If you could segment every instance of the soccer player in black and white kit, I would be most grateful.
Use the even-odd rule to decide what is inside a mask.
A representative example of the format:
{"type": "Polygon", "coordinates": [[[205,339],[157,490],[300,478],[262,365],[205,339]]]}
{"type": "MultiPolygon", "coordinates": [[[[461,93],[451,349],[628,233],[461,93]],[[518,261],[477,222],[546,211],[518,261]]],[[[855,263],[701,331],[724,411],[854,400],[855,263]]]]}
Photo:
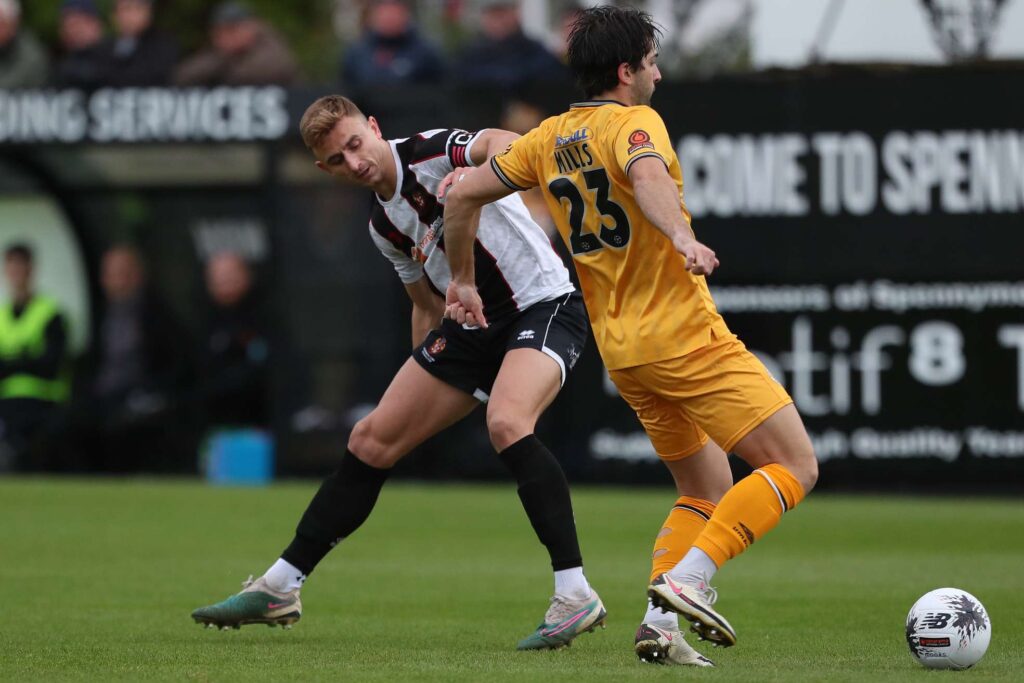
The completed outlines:
{"type": "Polygon", "coordinates": [[[335,545],[356,530],[369,515],[392,466],[418,444],[469,414],[480,402],[487,402],[487,425],[493,446],[517,480],[519,496],[536,534],[549,552],[555,577],[555,592],[541,626],[518,644],[519,649],[557,648],[604,622],[606,610],[584,576],[567,481],[557,461],[533,433],[537,419],[555,397],[584,347],[588,328],[586,312],[563,264],[516,194],[481,209],[475,250],[478,286],[490,325],[487,330],[471,329],[443,317],[450,271],[444,247],[443,202],[437,195],[445,178],[457,168],[481,164],[519,136],[492,128],[473,133],[455,129],[430,130],[405,139],[385,140],[374,117],[365,117],[351,100],[327,95],[309,106],[300,123],[303,140],[317,158],[316,166],[339,179],[375,191],[369,231],[373,241],[394,266],[412,301],[413,353],[394,378],[375,410],[355,425],[338,469],[324,481],[299,522],[294,539],[263,577],[246,583],[243,591],[219,603],[195,610],[191,616],[199,623],[227,628],[253,623],[292,625],[301,615],[299,591],[307,576],[335,545]]]}

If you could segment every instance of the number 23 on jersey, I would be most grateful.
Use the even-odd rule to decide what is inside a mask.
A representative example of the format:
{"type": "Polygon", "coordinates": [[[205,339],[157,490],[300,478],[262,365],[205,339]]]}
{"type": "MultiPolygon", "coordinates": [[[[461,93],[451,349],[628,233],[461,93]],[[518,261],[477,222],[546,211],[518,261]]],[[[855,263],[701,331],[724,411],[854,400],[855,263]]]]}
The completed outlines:
{"type": "Polygon", "coordinates": [[[581,188],[568,177],[558,177],[549,183],[548,190],[559,202],[564,210],[568,209],[568,221],[570,228],[570,248],[574,256],[600,250],[605,247],[624,248],[630,239],[630,226],[628,217],[623,208],[609,197],[610,185],[606,169],[599,167],[581,172],[586,188],[581,188]]]}

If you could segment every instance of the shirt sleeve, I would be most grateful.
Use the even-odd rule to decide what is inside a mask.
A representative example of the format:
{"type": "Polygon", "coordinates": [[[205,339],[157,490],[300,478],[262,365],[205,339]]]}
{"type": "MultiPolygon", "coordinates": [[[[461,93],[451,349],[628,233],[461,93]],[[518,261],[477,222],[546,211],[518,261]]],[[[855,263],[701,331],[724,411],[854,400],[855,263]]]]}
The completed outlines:
{"type": "Polygon", "coordinates": [[[411,252],[407,254],[404,250],[400,248],[385,236],[381,235],[371,222],[369,232],[375,244],[380,251],[392,264],[401,281],[405,284],[410,284],[422,278],[424,273],[422,263],[413,258],[411,252]]]}
{"type": "Polygon", "coordinates": [[[511,189],[518,191],[527,190],[540,184],[537,169],[540,164],[533,161],[538,160],[543,151],[539,143],[541,136],[540,129],[535,128],[522,137],[516,140],[503,152],[492,157],[490,163],[494,172],[501,181],[511,189]]]}
{"type": "Polygon", "coordinates": [[[448,139],[446,147],[446,153],[449,160],[453,167],[471,167],[475,166],[471,157],[471,149],[478,139],[483,130],[475,132],[471,132],[455,129],[451,133],[448,139]]]}
{"type": "Polygon", "coordinates": [[[613,140],[616,161],[628,177],[630,167],[636,160],[647,157],[655,157],[661,160],[668,168],[673,148],[667,130],[661,117],[650,107],[638,107],[625,116],[621,127],[613,140]]]}
{"type": "Polygon", "coordinates": [[[429,173],[441,178],[459,167],[474,166],[469,153],[482,131],[473,132],[460,129],[433,129],[418,134],[411,163],[417,164],[429,173]]]}

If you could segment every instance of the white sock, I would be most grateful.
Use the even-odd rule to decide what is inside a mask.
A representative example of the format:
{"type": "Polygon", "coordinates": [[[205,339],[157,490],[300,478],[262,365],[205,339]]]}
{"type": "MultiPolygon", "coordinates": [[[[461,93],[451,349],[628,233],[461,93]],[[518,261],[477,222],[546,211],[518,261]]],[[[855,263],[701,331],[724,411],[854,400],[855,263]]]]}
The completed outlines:
{"type": "Polygon", "coordinates": [[[696,547],[692,547],[677,565],[667,573],[674,579],[679,582],[699,587],[703,584],[707,584],[718,570],[717,566],[708,554],[696,547]]]}
{"type": "Polygon", "coordinates": [[[577,567],[554,572],[555,584],[555,594],[572,599],[587,599],[591,594],[591,588],[584,575],[582,567],[577,567]]]}
{"type": "Polygon", "coordinates": [[[278,559],[267,571],[264,575],[268,587],[275,591],[282,593],[286,593],[299,588],[302,586],[307,577],[297,568],[283,559],[278,559]]]}
{"type": "Polygon", "coordinates": [[[647,610],[641,623],[652,624],[669,631],[679,631],[679,626],[678,615],[674,612],[669,611],[663,612],[661,608],[654,607],[650,600],[648,600],[647,610]]]}

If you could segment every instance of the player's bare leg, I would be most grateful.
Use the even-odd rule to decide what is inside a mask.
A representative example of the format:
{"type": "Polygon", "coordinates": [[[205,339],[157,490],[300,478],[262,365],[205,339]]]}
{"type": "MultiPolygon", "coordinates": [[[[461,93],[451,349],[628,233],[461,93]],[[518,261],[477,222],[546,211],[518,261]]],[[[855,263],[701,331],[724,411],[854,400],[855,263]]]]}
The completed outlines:
{"type": "Polygon", "coordinates": [[[487,423],[491,440],[501,459],[517,478],[519,496],[537,536],[549,551],[555,576],[555,593],[543,622],[537,630],[519,643],[518,649],[546,649],[567,646],[578,635],[604,623],[606,612],[596,592],[592,590],[584,576],[568,486],[560,467],[551,453],[534,435],[536,421],[558,394],[563,373],[557,362],[543,352],[530,348],[519,348],[507,353],[493,387],[487,411],[487,423]]]}
{"type": "Polygon", "coordinates": [[[704,530],[678,565],[655,581],[650,588],[652,598],[689,619],[701,636],[725,646],[735,644],[735,631],[713,608],[701,591],[720,567],[774,527],[785,512],[796,506],[816,483],[818,470],[812,445],[795,407],[791,404],[781,408],[740,440],[733,450],[756,469],[753,473],[733,486],[720,502],[704,530]]]}
{"type": "Polygon", "coordinates": [[[410,358],[397,373],[375,409],[355,425],[349,439],[349,448],[362,463],[378,468],[389,469],[414,448],[427,439],[462,419],[480,404],[476,399],[433,376],[410,358]]]}
{"type": "Polygon", "coordinates": [[[775,464],[786,468],[801,486],[805,495],[813,489],[818,477],[818,463],[808,434],[797,410],[794,405],[790,404],[779,410],[755,428],[736,444],[733,451],[756,469],[775,464]]]}
{"type": "MultiPolygon", "coordinates": [[[[732,485],[732,477],[726,453],[711,440],[693,454],[677,460],[663,460],[673,477],[677,490],[678,498],[656,538],[652,558],[651,581],[673,568],[690,548],[694,540],[703,530],[718,501],[732,485]]],[[[637,631],[635,642],[635,652],[642,661],[659,664],[703,666],[713,666],[712,662],[687,644],[679,627],[678,615],[674,612],[657,607],[649,599],[647,611],[637,631]]]]}
{"type": "Polygon", "coordinates": [[[300,587],[313,569],[334,546],[357,529],[370,514],[390,468],[416,445],[467,415],[478,403],[474,398],[432,376],[410,359],[399,371],[374,411],[358,423],[353,430],[338,470],[325,480],[309,505],[298,526],[295,538],[276,563],[259,579],[245,582],[243,591],[219,603],[195,610],[192,614],[194,621],[208,626],[226,629],[248,624],[291,625],[301,617],[300,587]]]}

